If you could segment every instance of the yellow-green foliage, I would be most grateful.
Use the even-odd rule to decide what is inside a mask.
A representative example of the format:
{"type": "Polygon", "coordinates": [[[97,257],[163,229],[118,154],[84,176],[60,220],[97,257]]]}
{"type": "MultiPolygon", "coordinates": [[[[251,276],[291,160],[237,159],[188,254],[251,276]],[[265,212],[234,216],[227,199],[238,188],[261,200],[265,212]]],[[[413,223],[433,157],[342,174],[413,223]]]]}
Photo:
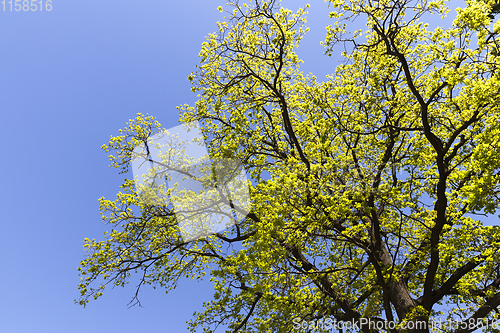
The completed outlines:
{"type": "MultiPolygon", "coordinates": [[[[145,205],[138,200],[132,181],[127,181],[114,201],[99,199],[104,221],[114,226],[104,241],[84,240],[88,256],[81,263],[81,305],[101,295],[106,284],[125,285],[133,272],[138,272],[142,284],[174,288],[179,278],[201,278],[208,273],[215,286],[214,298],[205,304],[205,312],[197,314],[190,325],[209,331],[219,322],[237,332],[276,332],[305,331],[294,327],[293,319],[333,318],[358,321],[363,318],[396,320],[400,331],[408,321],[454,318],[494,319],[500,300],[500,280],[499,265],[500,229],[482,224],[483,213],[494,214],[498,208],[500,156],[500,58],[494,54],[500,43],[498,20],[491,20],[491,0],[467,1],[467,7],[458,9],[452,25],[431,30],[426,21],[437,20],[449,12],[443,1],[331,0],[330,4],[332,25],[326,26],[325,53],[332,56],[342,50],[345,60],[322,83],[313,75],[300,72],[301,61],[295,52],[307,30],[306,19],[308,5],[294,13],[276,1],[232,2],[218,9],[229,15],[202,44],[198,69],[189,76],[193,91],[200,93],[194,106],[179,106],[183,122],[200,121],[211,157],[235,157],[244,162],[251,180],[252,211],[243,221],[223,232],[184,244],[171,207],[145,205]],[[350,32],[352,20],[364,20],[367,28],[350,32]]],[[[139,115],[103,148],[111,154],[112,166],[128,170],[132,149],[162,128],[152,117],[139,115]]],[[[332,66],[333,60],[325,56],[325,66],[332,66]]]]}

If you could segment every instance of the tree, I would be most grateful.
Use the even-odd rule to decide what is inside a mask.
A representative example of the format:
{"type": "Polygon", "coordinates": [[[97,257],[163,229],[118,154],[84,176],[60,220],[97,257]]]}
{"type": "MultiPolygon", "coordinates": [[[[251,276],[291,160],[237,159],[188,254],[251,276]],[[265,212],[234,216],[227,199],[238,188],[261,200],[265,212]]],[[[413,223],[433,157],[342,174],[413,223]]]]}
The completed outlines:
{"type": "MultiPolygon", "coordinates": [[[[183,277],[200,279],[209,273],[215,285],[214,297],[190,324],[209,332],[221,324],[234,332],[306,332],[335,320],[355,324],[351,331],[428,332],[432,320],[457,320],[441,323],[444,331],[471,332],[478,323],[490,323],[499,318],[500,292],[500,229],[483,224],[485,214],[495,214],[499,206],[500,132],[500,77],[496,71],[500,60],[490,53],[498,44],[499,20],[492,27],[491,0],[469,0],[450,27],[431,30],[423,21],[443,17],[449,11],[443,1],[409,0],[330,0],[332,22],[323,43],[329,56],[341,49],[344,60],[323,83],[299,70],[301,61],[295,51],[306,31],[306,7],[294,13],[273,0],[242,4],[231,2],[230,19],[218,23],[218,32],[209,35],[200,52],[201,64],[189,78],[194,91],[200,92],[195,106],[179,106],[183,122],[200,121],[212,157],[233,156],[243,161],[249,175],[252,209],[246,218],[227,230],[190,242],[182,241],[172,207],[143,204],[139,199],[132,180],[126,181],[115,200],[99,200],[105,221],[118,227],[104,241],[84,240],[89,253],[79,268],[82,276],[80,305],[100,296],[106,285],[125,285],[133,272],[142,271],[134,302],[143,284],[156,284],[169,290],[183,277]],[[366,23],[366,28],[348,33],[353,22],[366,23]]],[[[112,153],[113,166],[127,170],[133,149],[161,128],[153,117],[140,115],[104,147],[112,153]]]]}
{"type": "Polygon", "coordinates": [[[494,19],[495,15],[499,13],[500,13],[500,3],[495,3],[491,5],[491,10],[489,16],[492,19],[494,19]]]}

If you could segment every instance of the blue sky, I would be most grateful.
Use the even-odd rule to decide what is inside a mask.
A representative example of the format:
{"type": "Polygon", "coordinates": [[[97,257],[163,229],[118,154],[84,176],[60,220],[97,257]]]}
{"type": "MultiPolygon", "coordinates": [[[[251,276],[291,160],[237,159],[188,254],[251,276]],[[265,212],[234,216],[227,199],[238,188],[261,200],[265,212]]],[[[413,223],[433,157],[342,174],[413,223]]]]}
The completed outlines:
{"type": "MultiPolygon", "coordinates": [[[[72,302],[79,295],[77,265],[83,258],[82,242],[85,237],[99,239],[109,227],[101,223],[97,199],[102,196],[112,199],[126,175],[121,175],[114,169],[110,169],[107,154],[99,148],[114,134],[139,112],[153,114],[166,129],[178,125],[177,106],[185,103],[194,104],[195,96],[191,91],[187,78],[198,62],[197,55],[205,35],[216,30],[215,22],[224,16],[217,9],[224,1],[200,0],[176,1],[144,0],[140,1],[120,0],[52,0],[53,11],[31,12],[3,11],[0,3],[0,130],[3,154],[0,166],[2,181],[0,196],[1,213],[0,252],[0,333],[49,332],[184,332],[193,312],[201,310],[201,304],[212,297],[211,284],[183,280],[177,289],[167,295],[160,289],[144,288],[140,298],[144,307],[126,307],[134,292],[134,285],[106,290],[104,296],[83,308],[72,302]]],[[[322,1],[317,1],[310,7],[309,24],[311,31],[304,39],[298,53],[305,61],[302,67],[305,72],[311,71],[320,77],[334,70],[337,60],[322,55],[323,49],[318,43],[324,38],[328,14],[322,1]]],[[[307,2],[286,0],[284,4],[293,9],[307,2]]]]}
{"type": "MultiPolygon", "coordinates": [[[[109,227],[101,223],[97,199],[102,196],[112,199],[126,176],[109,167],[108,155],[99,148],[138,112],[153,114],[166,129],[178,124],[177,104],[194,104],[196,96],[191,92],[188,77],[198,62],[198,54],[205,35],[216,30],[215,22],[224,16],[216,8],[226,2],[207,0],[170,1],[148,0],[137,1],[121,0],[52,0],[53,11],[29,12],[4,11],[0,3],[0,135],[3,153],[0,165],[2,184],[0,195],[1,214],[0,253],[0,333],[48,332],[134,332],[138,331],[183,332],[187,330],[185,322],[212,296],[211,284],[183,280],[177,289],[167,295],[160,289],[144,288],[140,298],[144,307],[126,308],[134,291],[134,285],[107,290],[104,296],[83,308],[72,302],[78,295],[78,265],[83,256],[82,242],[85,237],[99,239],[109,227]]],[[[304,55],[310,55],[304,67],[308,71],[335,67],[334,61],[323,56],[319,42],[323,37],[327,13],[319,10],[326,6],[320,2],[311,9],[311,19],[324,20],[315,26],[304,41],[304,55]]],[[[302,1],[287,1],[296,9],[302,1]]]]}

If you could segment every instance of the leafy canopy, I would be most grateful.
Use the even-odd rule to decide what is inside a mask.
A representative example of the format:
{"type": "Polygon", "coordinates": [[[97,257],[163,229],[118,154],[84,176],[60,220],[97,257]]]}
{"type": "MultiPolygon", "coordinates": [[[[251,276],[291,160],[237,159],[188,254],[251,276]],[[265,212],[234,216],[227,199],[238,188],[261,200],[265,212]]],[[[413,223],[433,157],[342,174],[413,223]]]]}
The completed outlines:
{"type": "MultiPolygon", "coordinates": [[[[498,319],[500,300],[500,229],[483,224],[484,214],[494,214],[499,207],[500,129],[499,21],[494,19],[499,5],[490,0],[467,0],[467,7],[458,9],[451,27],[430,29],[426,21],[438,20],[449,12],[443,0],[329,0],[332,24],[326,27],[325,54],[336,55],[342,50],[343,62],[323,81],[302,72],[296,50],[306,31],[307,6],[295,12],[284,8],[278,1],[270,0],[242,4],[230,1],[229,19],[217,23],[218,29],[202,44],[199,67],[188,77],[199,97],[194,106],[179,106],[183,122],[200,121],[211,158],[235,157],[243,162],[249,175],[252,209],[245,219],[225,231],[191,242],[182,242],[172,207],[146,205],[139,200],[132,180],[126,181],[115,200],[99,199],[104,221],[115,227],[104,241],[84,240],[88,255],[81,263],[80,305],[100,296],[106,285],[123,285],[129,282],[132,273],[139,272],[140,282],[133,300],[138,302],[138,292],[143,284],[153,284],[171,290],[181,278],[201,279],[208,273],[215,286],[214,297],[189,325],[193,331],[200,326],[206,333],[220,326],[232,332],[304,332],[314,328],[305,321],[332,318],[359,323],[362,318],[393,321],[398,325],[381,331],[403,331],[405,322],[452,318],[466,323],[498,319]]],[[[133,149],[162,128],[153,117],[140,114],[103,148],[112,154],[113,166],[127,171],[133,149]]],[[[471,325],[445,328],[465,332],[474,330],[471,325]]],[[[367,332],[374,329],[363,325],[360,330],[367,332]]],[[[325,58],[325,65],[331,66],[331,58],[325,58]]]]}

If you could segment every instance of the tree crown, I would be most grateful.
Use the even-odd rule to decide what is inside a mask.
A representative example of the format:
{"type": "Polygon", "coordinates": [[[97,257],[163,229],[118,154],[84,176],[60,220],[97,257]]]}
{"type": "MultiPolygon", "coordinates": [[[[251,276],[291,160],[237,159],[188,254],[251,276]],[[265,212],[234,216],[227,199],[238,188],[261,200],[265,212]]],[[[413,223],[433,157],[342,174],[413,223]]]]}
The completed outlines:
{"type": "MultiPolygon", "coordinates": [[[[157,284],[170,290],[181,277],[200,278],[209,273],[215,285],[215,296],[191,322],[191,328],[201,327],[207,332],[221,325],[233,332],[272,332],[309,331],[301,322],[330,318],[358,323],[365,317],[378,323],[387,320],[398,325],[379,331],[405,331],[404,323],[441,318],[484,321],[497,319],[500,302],[500,229],[483,224],[482,215],[495,213],[499,206],[500,128],[499,21],[494,21],[499,6],[492,0],[467,1],[467,7],[459,9],[451,27],[429,30],[424,20],[449,12],[443,1],[407,0],[330,0],[332,24],[326,28],[325,53],[333,56],[342,46],[344,61],[322,83],[313,75],[300,72],[301,61],[295,51],[306,31],[307,6],[295,12],[282,7],[278,1],[230,2],[229,20],[218,22],[218,30],[208,36],[200,51],[200,65],[189,77],[193,91],[200,92],[195,106],[179,106],[183,122],[199,121],[212,158],[236,158],[243,162],[250,178],[251,212],[231,228],[188,243],[179,236],[178,217],[172,207],[142,203],[131,180],[126,182],[115,200],[99,199],[104,221],[117,227],[104,241],[84,240],[89,255],[81,264],[80,305],[100,296],[106,284],[125,285],[133,272],[141,271],[141,280],[133,301],[138,301],[138,292],[142,284],[157,284]],[[349,32],[351,23],[361,19],[367,28],[349,32]]],[[[128,169],[134,148],[161,128],[153,117],[140,115],[106,145],[115,167],[128,169]]],[[[445,330],[471,331],[475,329],[449,326],[445,330]]],[[[358,329],[367,332],[374,328],[363,326],[358,329]]]]}

